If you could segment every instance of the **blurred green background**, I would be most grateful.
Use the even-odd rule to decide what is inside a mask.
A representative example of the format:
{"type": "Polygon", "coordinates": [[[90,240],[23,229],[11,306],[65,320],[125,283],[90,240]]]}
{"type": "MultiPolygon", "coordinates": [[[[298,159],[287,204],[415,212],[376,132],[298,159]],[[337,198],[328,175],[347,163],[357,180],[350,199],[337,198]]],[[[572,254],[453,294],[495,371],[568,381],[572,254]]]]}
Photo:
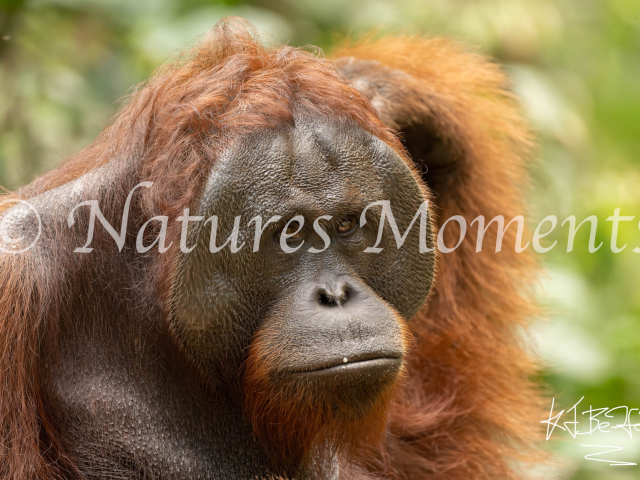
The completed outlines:
{"type": "MultiPolygon", "coordinates": [[[[558,216],[559,224],[570,214],[580,221],[591,214],[598,218],[598,240],[606,243],[597,253],[588,253],[588,230],[578,234],[573,252],[566,253],[567,231],[559,225],[549,239],[558,241],[556,248],[541,256],[546,268],[539,287],[549,320],[535,324],[534,335],[556,403],[567,409],[583,396],[578,412],[594,407],[640,406],[640,255],[631,250],[640,246],[638,218],[621,226],[618,245],[629,244],[622,253],[612,253],[610,246],[611,222],[604,221],[619,207],[622,215],[640,215],[640,0],[633,0],[302,0],[209,1],[203,0],[47,0],[15,1],[0,0],[0,184],[12,190],[58,164],[64,157],[85,147],[101,130],[118,108],[118,98],[225,15],[243,16],[280,42],[295,45],[315,44],[330,52],[335,33],[354,35],[368,30],[445,35],[479,46],[482,51],[504,63],[524,104],[524,109],[540,138],[540,162],[533,166],[532,225],[549,214],[558,216]]],[[[640,463],[640,430],[636,441],[623,433],[573,438],[557,429],[552,437],[563,441],[552,444],[564,466],[544,472],[543,478],[620,480],[640,478],[640,466],[612,466],[582,458],[595,451],[579,444],[618,445],[625,449],[608,458],[640,463]]],[[[637,411],[631,423],[640,423],[637,411]]]]}

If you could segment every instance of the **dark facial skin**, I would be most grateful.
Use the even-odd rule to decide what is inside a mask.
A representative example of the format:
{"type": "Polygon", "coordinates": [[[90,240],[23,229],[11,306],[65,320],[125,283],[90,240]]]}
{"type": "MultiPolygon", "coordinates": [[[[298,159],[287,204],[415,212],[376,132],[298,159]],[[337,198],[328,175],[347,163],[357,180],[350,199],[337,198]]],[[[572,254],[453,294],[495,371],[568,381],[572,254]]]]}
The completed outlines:
{"type": "MultiPolygon", "coordinates": [[[[63,440],[77,464],[91,478],[101,478],[105,472],[125,478],[204,479],[258,478],[271,473],[279,474],[264,438],[259,441],[244,408],[243,374],[248,355],[257,334],[265,331],[261,361],[269,362],[269,372],[282,388],[312,383],[314,397],[329,409],[336,402],[335,391],[343,392],[356,423],[381,390],[396,382],[407,348],[401,337],[401,326],[421,308],[430,290],[434,267],[434,253],[418,253],[418,222],[399,250],[387,223],[378,254],[363,252],[376,243],[380,207],[370,208],[367,225],[359,227],[360,212],[371,202],[388,199],[402,234],[426,197],[424,187],[395,151],[357,125],[313,120],[301,113],[292,128],[262,131],[227,148],[210,173],[199,202],[191,207],[191,215],[219,216],[217,246],[227,241],[236,215],[242,216],[239,244],[246,243],[236,254],[226,247],[217,253],[209,253],[210,224],[192,223],[186,245],[197,247],[189,254],[178,253],[173,270],[169,329],[163,322],[165,307],[156,291],[136,295],[146,278],[156,273],[154,257],[136,254],[129,243],[121,253],[98,227],[93,252],[84,256],[67,251],[53,256],[56,234],[68,232],[67,213],[81,200],[113,201],[112,192],[134,175],[125,168],[108,165],[30,201],[43,214],[43,241],[31,252],[41,265],[42,277],[60,273],[58,265],[68,265],[68,309],[61,312],[61,330],[44,381],[47,397],[65,423],[63,440]],[[283,253],[277,234],[295,214],[306,218],[299,237],[287,240],[289,246],[305,243],[294,253],[283,253]],[[253,252],[255,225],[248,221],[259,214],[264,221],[277,214],[282,220],[265,228],[258,252],[253,252]],[[313,221],[323,214],[334,218],[322,224],[332,242],[322,253],[309,253],[311,246],[321,250],[325,243],[313,229],[313,221]],[[85,271],[91,282],[76,282],[78,269],[85,271]],[[356,218],[355,229],[345,229],[343,219],[356,218]]],[[[72,232],[75,247],[86,241],[86,222],[79,219],[72,232]]]]}
{"type": "MultiPolygon", "coordinates": [[[[408,345],[402,327],[422,306],[432,285],[434,254],[418,252],[418,224],[413,227],[403,247],[399,249],[386,222],[380,253],[363,252],[376,243],[381,210],[378,206],[367,211],[367,224],[360,226],[360,214],[371,202],[389,200],[400,231],[404,232],[426,197],[420,183],[400,157],[386,144],[355,125],[312,121],[300,114],[293,128],[261,132],[238,142],[223,155],[210,174],[196,214],[205,217],[219,215],[216,245],[221,245],[230,236],[235,216],[241,216],[237,245],[246,245],[233,254],[229,246],[213,255],[209,250],[211,225],[193,224],[187,245],[196,247],[192,252],[180,255],[172,296],[173,304],[172,327],[185,351],[211,381],[237,386],[252,339],[261,346],[252,348],[253,368],[268,368],[269,381],[277,391],[298,391],[299,384],[309,391],[304,395],[319,407],[341,403],[341,415],[349,420],[363,419],[382,393],[397,380],[408,345]],[[255,223],[249,220],[259,215],[264,222],[276,214],[282,219],[267,226],[261,238],[258,251],[254,253],[255,223]],[[290,248],[300,247],[294,253],[284,251],[279,239],[289,220],[298,217],[288,230],[295,235],[286,242],[290,248]],[[320,216],[332,217],[321,223],[330,240],[328,248],[312,224],[320,216]]],[[[283,442],[267,433],[262,440],[269,444],[283,442]]],[[[250,384],[245,389],[264,388],[250,384]]],[[[290,393],[285,400],[295,404],[290,393]]],[[[279,423],[275,418],[262,421],[279,423]]],[[[428,246],[432,248],[429,228],[428,246]]]]}
{"type": "Polygon", "coordinates": [[[187,243],[198,247],[178,260],[177,279],[173,289],[174,312],[173,325],[186,350],[206,373],[235,375],[254,333],[264,322],[277,321],[290,352],[282,367],[289,372],[314,371],[313,375],[327,375],[326,382],[336,378],[335,372],[350,376],[359,371],[384,375],[399,368],[404,349],[399,337],[397,314],[408,321],[423,304],[430,288],[434,264],[433,253],[418,253],[418,224],[413,227],[404,246],[398,250],[390,228],[386,223],[381,253],[363,253],[376,243],[380,207],[368,209],[373,220],[360,228],[360,214],[367,205],[378,200],[389,200],[402,234],[426,197],[414,175],[397,154],[380,140],[353,124],[321,123],[299,115],[294,128],[263,132],[242,140],[224,154],[210,174],[196,214],[206,217],[219,215],[217,246],[229,238],[235,216],[242,215],[238,244],[247,243],[240,251],[231,254],[228,247],[217,253],[209,253],[210,224],[193,226],[187,243]],[[288,220],[297,215],[305,217],[303,229],[286,243],[292,248],[304,243],[295,253],[282,252],[279,235],[288,220]],[[266,227],[258,251],[253,253],[255,224],[248,221],[258,215],[265,221],[276,214],[283,219],[266,227]],[[334,217],[322,225],[330,238],[330,246],[320,253],[310,253],[310,249],[322,250],[325,243],[313,228],[314,219],[323,215],[334,217]],[[340,221],[355,221],[352,230],[340,233],[340,221]]]}

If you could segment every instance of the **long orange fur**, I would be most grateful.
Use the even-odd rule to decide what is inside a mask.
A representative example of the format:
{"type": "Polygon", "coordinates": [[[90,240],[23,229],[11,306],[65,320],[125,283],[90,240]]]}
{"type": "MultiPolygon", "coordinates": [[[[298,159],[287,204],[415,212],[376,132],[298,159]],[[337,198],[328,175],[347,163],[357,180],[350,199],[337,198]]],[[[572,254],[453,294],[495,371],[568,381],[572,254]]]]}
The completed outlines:
{"type": "MultiPolygon", "coordinates": [[[[386,435],[372,445],[373,452],[342,465],[345,478],[378,479],[510,479],[519,476],[512,463],[536,451],[539,396],[533,378],[536,365],[523,349],[520,330],[536,310],[530,290],[536,274],[535,262],[528,253],[515,254],[513,232],[507,232],[502,253],[492,252],[495,229],[486,234],[484,251],[475,253],[475,234],[472,228],[457,251],[440,256],[435,291],[429,304],[408,324],[417,342],[407,361],[404,386],[395,393],[390,408],[378,413],[377,419],[386,421],[386,435]]],[[[410,162],[392,128],[399,127],[340,75],[329,61],[287,46],[263,47],[246,24],[236,20],[221,22],[195,50],[177,62],[163,68],[133,94],[129,102],[95,142],[57,168],[14,193],[13,198],[29,198],[63,184],[108,162],[135,162],[139,178],[163,183],[162,192],[145,194],[142,200],[146,215],[176,215],[197,200],[202,181],[224,143],[256,129],[292,123],[294,103],[317,115],[352,120],[383,140],[410,162]]],[[[466,165],[448,191],[435,200],[440,225],[452,215],[463,215],[469,222],[478,215],[512,217],[523,212],[521,186],[526,183],[525,161],[530,155],[531,139],[512,95],[505,90],[506,78],[495,64],[448,41],[404,37],[367,41],[340,49],[335,55],[373,60],[413,76],[412,91],[434,102],[408,97],[405,107],[436,118],[449,142],[459,146],[466,165]]],[[[12,480],[83,478],[66,452],[60,433],[65,427],[41,393],[41,339],[55,336],[63,295],[61,282],[42,277],[29,254],[18,256],[0,255],[0,478],[12,480]]],[[[449,227],[444,238],[448,245],[456,244],[457,232],[449,227]]],[[[157,271],[169,268],[164,258],[157,271]]],[[[158,272],[158,288],[164,288],[158,272]]]]}

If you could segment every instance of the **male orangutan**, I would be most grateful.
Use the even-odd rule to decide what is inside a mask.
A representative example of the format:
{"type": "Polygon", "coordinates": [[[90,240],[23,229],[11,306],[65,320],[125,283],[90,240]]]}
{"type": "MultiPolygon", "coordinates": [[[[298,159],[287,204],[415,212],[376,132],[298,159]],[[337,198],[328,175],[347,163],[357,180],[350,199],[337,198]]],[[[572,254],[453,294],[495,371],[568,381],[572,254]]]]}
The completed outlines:
{"type": "Polygon", "coordinates": [[[13,480],[92,479],[508,479],[525,477],[526,462],[537,449],[538,398],[533,363],[520,346],[521,328],[534,311],[529,291],[536,267],[529,254],[514,252],[515,232],[507,231],[499,254],[491,247],[498,230],[491,227],[483,239],[487,247],[476,253],[477,232],[461,236],[460,221],[522,214],[521,191],[531,140],[499,67],[443,39],[391,38],[368,40],[338,51],[333,62],[288,46],[263,47],[250,26],[238,19],[225,19],[185,58],[162,69],[140,88],[93,144],[3,200],[0,270],[0,478],[13,480]],[[436,255],[437,233],[447,220],[441,249],[436,255]],[[396,224],[380,214],[388,204],[396,224]],[[32,248],[11,252],[36,239],[32,248]]]}

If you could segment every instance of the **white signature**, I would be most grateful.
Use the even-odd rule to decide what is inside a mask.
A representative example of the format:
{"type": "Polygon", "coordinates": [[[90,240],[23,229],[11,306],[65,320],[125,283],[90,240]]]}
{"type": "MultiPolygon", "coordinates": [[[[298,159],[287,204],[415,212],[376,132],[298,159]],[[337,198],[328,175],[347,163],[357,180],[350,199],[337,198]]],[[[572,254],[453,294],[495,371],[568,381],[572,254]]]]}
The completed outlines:
{"type": "MultiPolygon", "coordinates": [[[[581,411],[581,415],[588,415],[588,428],[581,431],[578,426],[578,405],[584,400],[584,396],[568,410],[562,410],[554,416],[554,405],[555,399],[553,399],[548,419],[540,422],[547,425],[546,440],[549,440],[556,427],[570,434],[574,439],[581,435],[591,435],[595,433],[610,433],[615,430],[622,429],[633,439],[633,432],[640,432],[640,423],[632,423],[631,417],[635,414],[640,421],[640,409],[625,406],[596,408],[590,405],[588,410],[581,411]],[[568,417],[573,419],[560,423],[560,419],[566,412],[568,417]]],[[[602,456],[611,453],[621,451],[624,447],[609,445],[602,445],[580,444],[584,447],[601,449],[599,451],[585,455],[584,459],[608,463],[612,466],[637,465],[637,463],[627,462],[602,458],[602,456]]],[[[586,423],[586,419],[582,419],[582,424],[586,423]]]]}

